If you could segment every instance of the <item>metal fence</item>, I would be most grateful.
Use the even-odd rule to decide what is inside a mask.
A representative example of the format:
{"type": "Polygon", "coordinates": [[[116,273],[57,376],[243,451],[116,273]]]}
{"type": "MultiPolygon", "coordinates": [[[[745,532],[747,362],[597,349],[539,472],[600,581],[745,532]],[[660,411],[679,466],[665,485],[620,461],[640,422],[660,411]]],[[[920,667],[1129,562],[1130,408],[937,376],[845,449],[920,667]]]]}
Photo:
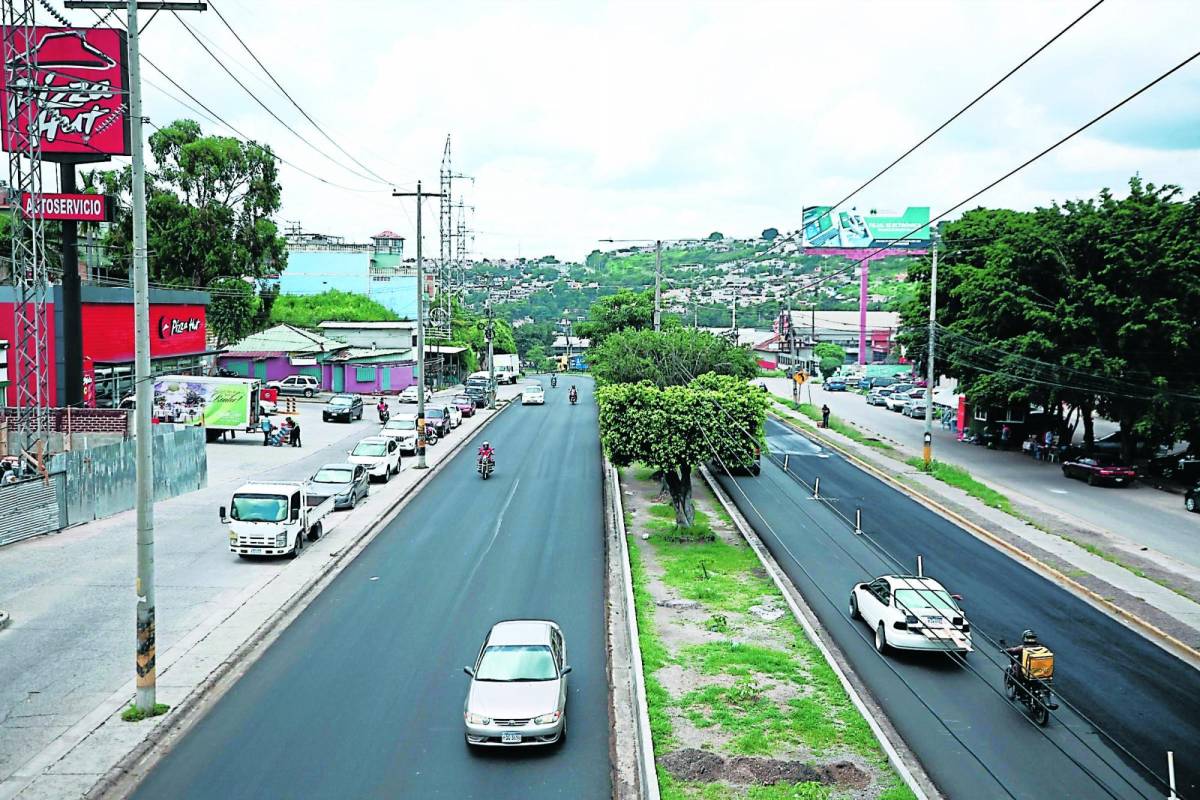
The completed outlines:
{"type": "MultiPolygon", "coordinates": [[[[48,462],[49,477],[0,486],[0,508],[6,509],[0,528],[0,545],[113,515],[134,508],[136,475],[134,439],[56,454],[48,462]]],[[[155,426],[153,448],[155,502],[204,488],[207,484],[207,465],[204,428],[194,427],[155,426]]]]}

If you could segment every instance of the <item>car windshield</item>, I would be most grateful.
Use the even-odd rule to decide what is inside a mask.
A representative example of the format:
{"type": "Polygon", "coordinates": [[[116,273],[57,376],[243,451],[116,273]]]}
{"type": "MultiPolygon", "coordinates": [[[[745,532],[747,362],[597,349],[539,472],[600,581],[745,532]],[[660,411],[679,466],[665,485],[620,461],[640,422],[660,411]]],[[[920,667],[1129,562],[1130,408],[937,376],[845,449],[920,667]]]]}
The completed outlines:
{"type": "Polygon", "coordinates": [[[491,681],[542,681],[556,679],[558,676],[549,647],[544,645],[501,645],[486,648],[484,652],[475,676],[476,680],[491,681]]]}
{"type": "Polygon", "coordinates": [[[416,430],[416,423],[414,419],[408,418],[397,418],[389,421],[385,426],[386,429],[395,430],[416,430]]]}
{"type": "Polygon", "coordinates": [[[352,455],[357,456],[381,456],[385,454],[386,450],[386,445],[381,442],[361,442],[352,450],[352,455]]]}
{"type": "Polygon", "coordinates": [[[339,468],[322,468],[313,476],[313,481],[317,483],[329,483],[334,484],[349,483],[352,479],[353,472],[351,469],[339,468]]]}
{"type": "Polygon", "coordinates": [[[471,404],[472,402],[471,398],[467,394],[462,394],[454,397],[454,402],[460,404],[471,404]]]}
{"type": "Polygon", "coordinates": [[[898,589],[895,593],[896,606],[900,608],[932,608],[940,611],[958,613],[959,609],[948,593],[944,590],[920,589],[898,589]]]}
{"type": "Polygon", "coordinates": [[[352,399],[348,397],[334,397],[330,399],[329,404],[335,406],[350,406],[352,403],[352,399]]]}
{"type": "Polygon", "coordinates": [[[426,416],[433,418],[442,418],[445,414],[444,410],[440,408],[426,408],[426,416]]]}
{"type": "Polygon", "coordinates": [[[232,501],[230,516],[233,520],[252,522],[278,522],[283,521],[287,518],[288,506],[288,499],[282,496],[272,495],[253,495],[247,494],[235,496],[232,501]]]}

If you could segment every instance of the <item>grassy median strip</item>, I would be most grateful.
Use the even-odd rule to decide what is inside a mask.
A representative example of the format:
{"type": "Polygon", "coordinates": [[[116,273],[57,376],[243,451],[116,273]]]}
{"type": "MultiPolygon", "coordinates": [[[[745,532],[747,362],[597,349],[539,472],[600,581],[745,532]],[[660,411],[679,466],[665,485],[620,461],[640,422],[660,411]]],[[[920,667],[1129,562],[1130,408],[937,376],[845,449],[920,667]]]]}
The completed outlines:
{"type": "Polygon", "coordinates": [[[928,470],[921,457],[911,457],[905,460],[906,464],[929,474],[938,480],[962,490],[990,507],[998,509],[1010,515],[1017,516],[1008,497],[977,480],[964,468],[935,460],[931,461],[928,470]]]}
{"type": "Polygon", "coordinates": [[[734,528],[729,516],[697,477],[695,483],[696,523],[685,531],[675,528],[673,508],[659,496],[660,484],[651,471],[635,468],[621,470],[637,619],[660,788],[664,800],[731,800],[735,798],[829,800],[848,797],[896,800],[913,796],[889,765],[875,738],[817,648],[808,640],[754,554],[734,528]]]}
{"type": "MultiPolygon", "coordinates": [[[[857,428],[847,423],[831,414],[828,428],[862,445],[885,451],[895,451],[892,446],[876,438],[865,435],[857,428]]],[[[816,405],[798,402],[775,395],[776,401],[802,414],[815,422],[820,422],[822,418],[821,409],[816,405]]]]}

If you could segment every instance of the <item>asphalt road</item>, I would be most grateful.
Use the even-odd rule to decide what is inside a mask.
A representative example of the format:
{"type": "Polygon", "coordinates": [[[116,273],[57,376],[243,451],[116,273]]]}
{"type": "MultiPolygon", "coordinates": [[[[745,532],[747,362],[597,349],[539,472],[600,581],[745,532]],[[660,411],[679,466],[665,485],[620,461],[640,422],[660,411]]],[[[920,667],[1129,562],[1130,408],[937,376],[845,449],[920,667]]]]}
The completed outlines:
{"type": "MultiPolygon", "coordinates": [[[[1021,495],[1040,506],[1110,532],[1143,547],[1147,546],[1193,567],[1200,567],[1200,549],[1195,547],[1196,536],[1200,533],[1200,516],[1186,512],[1182,496],[1155,489],[1152,484],[1141,480],[1128,487],[1089,486],[1083,481],[1064,478],[1060,465],[1036,461],[1017,450],[1003,452],[957,442],[954,432],[942,429],[935,419],[934,432],[934,457],[965,467],[976,477],[996,486],[1002,492],[1021,495]]],[[[901,444],[918,453],[922,449],[923,420],[904,417],[881,406],[867,406],[862,396],[851,392],[828,392],[815,385],[810,394],[815,405],[829,404],[833,414],[901,444]]],[[[790,396],[788,386],[768,378],[781,396],[790,396]]],[[[1110,432],[1111,424],[1098,419],[1097,436],[1110,432]]],[[[802,392],[802,400],[808,401],[808,388],[802,392]]],[[[1083,440],[1079,430],[1076,441],[1083,440]]]]}
{"type": "Polygon", "coordinates": [[[603,528],[601,463],[591,382],[579,379],[580,405],[569,407],[565,383],[546,391],[547,405],[511,408],[483,432],[497,450],[497,471],[483,483],[474,471],[474,443],[457,456],[282,634],[253,666],[145,779],[134,795],[139,798],[506,798],[603,798],[611,796],[603,592],[603,528]],[[567,708],[570,734],[562,748],[469,752],[464,741],[461,711],[468,680],[461,668],[473,660],[489,627],[499,619],[554,618],[563,628],[573,669],[567,708]]]}
{"type": "Polygon", "coordinates": [[[1167,793],[1098,732],[1103,730],[1165,780],[1167,750],[1175,750],[1179,796],[1200,798],[1200,673],[1096,610],[830,452],[775,421],[767,423],[771,456],[789,455],[789,470],[809,483],[819,475],[822,495],[853,520],[855,508],[864,509],[862,537],[772,461],[764,458],[761,476],[720,480],[809,603],[939,787],[951,798],[1159,798],[1167,793]],[[876,654],[866,625],[849,620],[847,602],[852,585],[880,574],[915,571],[915,555],[924,555],[925,572],[965,598],[962,603],[975,632],[976,651],[967,658],[968,669],[938,654],[876,654]],[[1046,729],[1039,729],[1000,693],[1002,656],[982,637],[1016,639],[1025,627],[1033,627],[1056,655],[1055,689],[1087,718],[1062,705],[1046,729]],[[904,564],[886,561],[882,549],[904,564]]]}

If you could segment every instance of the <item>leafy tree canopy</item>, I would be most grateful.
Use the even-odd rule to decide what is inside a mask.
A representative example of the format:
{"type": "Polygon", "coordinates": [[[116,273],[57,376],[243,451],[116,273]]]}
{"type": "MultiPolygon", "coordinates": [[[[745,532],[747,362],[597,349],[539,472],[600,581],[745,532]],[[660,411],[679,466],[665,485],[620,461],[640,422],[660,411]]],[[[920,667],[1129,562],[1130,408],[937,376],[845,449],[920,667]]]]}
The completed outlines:
{"type": "Polygon", "coordinates": [[[216,339],[217,347],[222,348],[247,336],[257,329],[261,302],[252,285],[241,278],[223,278],[215,281],[208,287],[212,297],[206,313],[207,324],[216,339]]]}
{"type": "Polygon", "coordinates": [[[299,327],[315,327],[324,321],[351,321],[355,322],[394,321],[401,318],[393,311],[365,295],[337,290],[331,290],[315,295],[279,295],[272,305],[270,320],[272,324],[286,323],[299,327]]]}
{"type": "Polygon", "coordinates": [[[718,231],[714,231],[708,235],[707,239],[710,241],[719,241],[725,238],[723,233],[718,231]]]}
{"type": "Polygon", "coordinates": [[[699,375],[710,372],[735,377],[744,381],[758,374],[757,360],[747,348],[733,345],[726,339],[701,330],[678,327],[657,332],[650,330],[626,330],[609,335],[600,346],[589,349],[588,362],[593,373],[601,383],[633,383],[645,381],[659,387],[685,385],[699,375]]]}
{"type": "Polygon", "coordinates": [[[661,471],[670,490],[679,527],[691,526],[694,521],[691,484],[691,475],[695,468],[711,458],[732,467],[752,463],[760,446],[767,402],[765,395],[742,378],[707,373],[685,384],[661,388],[648,382],[607,384],[597,388],[601,440],[608,457],[617,465],[642,463],[661,471]]]}
{"type": "Polygon", "coordinates": [[[767,241],[772,241],[779,236],[779,230],[774,227],[770,227],[763,230],[761,234],[761,238],[767,241]]]}
{"type": "Polygon", "coordinates": [[[579,336],[590,338],[592,347],[599,345],[610,334],[625,330],[642,330],[651,328],[653,324],[653,290],[637,292],[630,290],[622,290],[614,294],[602,298],[591,305],[588,320],[575,326],[579,336]]]}

